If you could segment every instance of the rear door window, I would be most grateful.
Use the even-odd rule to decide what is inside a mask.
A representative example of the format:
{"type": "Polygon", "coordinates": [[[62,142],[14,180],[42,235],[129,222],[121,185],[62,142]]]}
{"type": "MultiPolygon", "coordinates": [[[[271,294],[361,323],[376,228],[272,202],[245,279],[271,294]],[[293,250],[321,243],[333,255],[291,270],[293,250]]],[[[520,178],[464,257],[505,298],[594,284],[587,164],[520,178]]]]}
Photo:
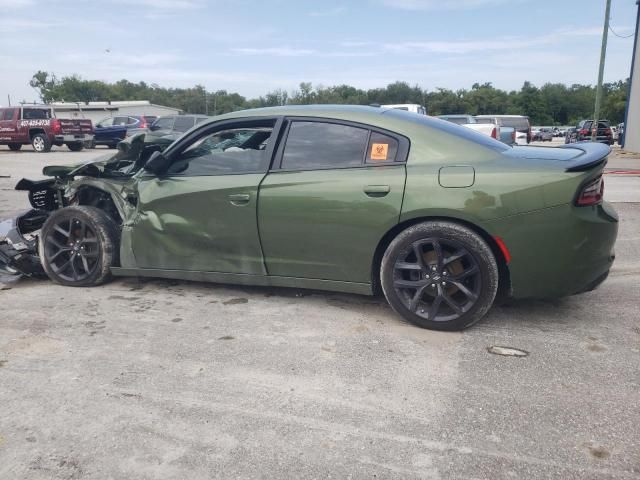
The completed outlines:
{"type": "Polygon", "coordinates": [[[328,168],[339,168],[362,166],[369,133],[368,129],[334,123],[303,121],[293,121],[290,126],[282,158],[281,169],[293,169],[308,170],[328,168]]]}
{"type": "Polygon", "coordinates": [[[118,126],[126,126],[128,123],[128,118],[130,117],[122,116],[116,116],[118,117],[114,117],[113,124],[113,125],[118,126]]]}
{"type": "Polygon", "coordinates": [[[6,120],[12,120],[14,117],[14,110],[12,109],[8,109],[6,110],[5,110],[3,115],[1,119],[6,120]]]}

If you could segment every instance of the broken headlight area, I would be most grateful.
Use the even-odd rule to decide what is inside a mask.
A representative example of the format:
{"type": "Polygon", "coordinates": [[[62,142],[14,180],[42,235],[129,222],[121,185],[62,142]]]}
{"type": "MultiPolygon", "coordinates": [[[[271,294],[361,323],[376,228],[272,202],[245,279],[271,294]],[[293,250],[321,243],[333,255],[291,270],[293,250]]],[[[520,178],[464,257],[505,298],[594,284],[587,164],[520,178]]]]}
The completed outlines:
{"type": "Polygon", "coordinates": [[[35,276],[44,275],[38,254],[38,232],[46,220],[50,212],[44,210],[32,209],[17,216],[17,217],[0,222],[0,271],[5,274],[35,276]]]}

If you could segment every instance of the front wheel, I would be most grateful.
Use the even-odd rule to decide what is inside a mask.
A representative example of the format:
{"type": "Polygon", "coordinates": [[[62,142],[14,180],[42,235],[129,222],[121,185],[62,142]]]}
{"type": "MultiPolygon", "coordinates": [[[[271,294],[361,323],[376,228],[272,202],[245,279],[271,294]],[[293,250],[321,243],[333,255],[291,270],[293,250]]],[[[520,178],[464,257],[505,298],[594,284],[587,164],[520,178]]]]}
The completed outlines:
{"type": "Polygon", "coordinates": [[[498,289],[498,269],[493,253],[485,241],[476,233],[456,223],[441,221],[434,221],[414,225],[401,232],[389,245],[383,257],[381,267],[381,283],[385,296],[392,308],[408,321],[423,328],[452,331],[467,328],[482,318],[492,305],[498,289]]]}
{"type": "Polygon", "coordinates": [[[72,151],[75,152],[83,150],[84,146],[85,145],[81,142],[73,142],[71,143],[67,143],[67,147],[72,151]]]}
{"type": "Polygon", "coordinates": [[[103,211],[94,207],[80,206],[73,206],[59,209],[53,212],[42,227],[39,245],[39,253],[43,267],[50,279],[59,284],[69,286],[94,286],[105,282],[110,276],[110,267],[118,263],[119,229],[115,222],[103,211]]]}

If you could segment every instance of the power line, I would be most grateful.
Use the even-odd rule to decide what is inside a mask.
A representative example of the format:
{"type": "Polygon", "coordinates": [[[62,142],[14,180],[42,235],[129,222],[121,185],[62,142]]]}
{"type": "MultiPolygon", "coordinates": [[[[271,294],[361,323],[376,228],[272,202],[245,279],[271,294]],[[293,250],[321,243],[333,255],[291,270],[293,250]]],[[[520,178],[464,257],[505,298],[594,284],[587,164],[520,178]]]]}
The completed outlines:
{"type": "Polygon", "coordinates": [[[611,26],[609,26],[609,29],[611,33],[617,37],[625,39],[634,36],[634,33],[632,33],[628,35],[621,35],[615,32],[611,26]]]}

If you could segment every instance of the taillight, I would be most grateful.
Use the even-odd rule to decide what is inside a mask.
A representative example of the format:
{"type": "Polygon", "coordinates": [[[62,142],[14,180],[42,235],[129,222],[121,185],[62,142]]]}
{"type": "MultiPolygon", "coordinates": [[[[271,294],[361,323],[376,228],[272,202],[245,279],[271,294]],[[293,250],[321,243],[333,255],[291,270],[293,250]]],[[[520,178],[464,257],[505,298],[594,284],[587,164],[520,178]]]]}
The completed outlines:
{"type": "Polygon", "coordinates": [[[495,139],[497,139],[497,129],[494,127],[491,133],[491,137],[495,139]]]}
{"type": "Polygon", "coordinates": [[[62,130],[62,128],[59,120],[57,119],[51,119],[50,124],[51,130],[54,135],[60,134],[62,130]]]}
{"type": "Polygon", "coordinates": [[[580,135],[588,135],[590,134],[589,130],[585,129],[582,129],[579,131],[580,135]]]}
{"type": "Polygon", "coordinates": [[[600,175],[599,177],[585,184],[581,189],[576,200],[576,206],[589,206],[601,203],[603,199],[604,189],[604,178],[600,175]]]}
{"type": "Polygon", "coordinates": [[[512,138],[512,142],[515,143],[516,141],[516,134],[515,129],[512,133],[511,138],[512,138]]]}
{"type": "Polygon", "coordinates": [[[140,120],[140,123],[138,128],[147,128],[147,124],[146,119],[145,120],[144,118],[140,120]]]}
{"type": "Polygon", "coordinates": [[[607,135],[611,135],[611,130],[610,128],[606,128],[605,130],[605,134],[607,135]]]}

